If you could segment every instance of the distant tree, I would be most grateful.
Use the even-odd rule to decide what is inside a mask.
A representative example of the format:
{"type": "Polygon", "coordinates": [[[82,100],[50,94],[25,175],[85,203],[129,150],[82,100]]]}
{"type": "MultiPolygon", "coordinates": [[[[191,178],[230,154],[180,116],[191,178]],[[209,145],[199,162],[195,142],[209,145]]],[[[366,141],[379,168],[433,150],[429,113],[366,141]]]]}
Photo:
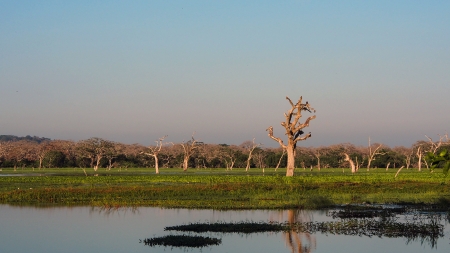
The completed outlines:
{"type": "Polygon", "coordinates": [[[183,150],[183,164],[182,162],[183,171],[187,171],[189,164],[189,160],[194,154],[198,148],[198,142],[194,137],[195,132],[191,137],[191,140],[190,140],[186,142],[182,142],[180,145],[182,146],[183,150]]]}
{"type": "Polygon", "coordinates": [[[33,143],[29,141],[23,140],[19,140],[21,141],[17,141],[11,142],[6,154],[6,159],[11,161],[12,162],[14,167],[14,171],[17,171],[16,170],[19,165],[23,165],[23,161],[31,157],[32,153],[32,147],[33,143]]]}
{"type": "Polygon", "coordinates": [[[347,153],[344,153],[345,157],[344,161],[345,161],[349,162],[351,171],[352,173],[356,173],[357,171],[357,169],[354,162],[347,153]]]}
{"type": "Polygon", "coordinates": [[[371,164],[374,160],[375,160],[377,156],[383,155],[386,153],[382,152],[381,152],[380,148],[384,145],[376,143],[372,145],[371,146],[371,141],[369,136],[368,144],[367,155],[367,169],[369,172],[371,164]]]}
{"type": "Polygon", "coordinates": [[[8,154],[9,151],[11,146],[10,141],[0,141],[0,167],[7,158],[8,154]]]}
{"type": "Polygon", "coordinates": [[[269,137],[279,143],[282,148],[286,150],[287,156],[287,167],[286,176],[293,176],[294,174],[295,163],[296,147],[298,141],[301,141],[311,137],[311,132],[304,136],[301,136],[304,134],[303,129],[309,126],[310,121],[316,118],[315,115],[308,117],[302,125],[299,121],[302,116],[302,111],[315,112],[315,109],[311,108],[308,102],[302,104],[302,96],[295,105],[288,97],[285,98],[290,102],[291,108],[288,112],[284,114],[286,120],[280,124],[285,128],[288,140],[286,145],[280,138],[273,136],[273,127],[271,126],[267,129],[269,137]]]}
{"type": "Polygon", "coordinates": [[[246,141],[241,144],[240,147],[245,150],[248,154],[246,165],[246,171],[248,171],[251,165],[252,157],[253,159],[253,154],[254,150],[260,146],[261,146],[261,144],[257,144],[255,143],[255,139],[254,137],[252,141],[246,141]]]}
{"type": "Polygon", "coordinates": [[[395,152],[402,157],[407,169],[409,169],[411,165],[412,159],[414,156],[414,151],[412,148],[408,148],[403,146],[396,146],[398,147],[394,147],[393,150],[395,152]]]}
{"type": "Polygon", "coordinates": [[[159,163],[158,156],[161,151],[164,144],[163,142],[167,135],[165,135],[157,140],[155,146],[148,146],[145,152],[142,152],[146,155],[153,157],[155,161],[155,168],[156,174],[159,174],[159,163]]]}
{"type": "Polygon", "coordinates": [[[24,137],[21,137],[13,135],[0,135],[0,142],[4,142],[11,141],[11,142],[24,140],[27,141],[39,143],[43,142],[47,142],[51,140],[51,139],[43,137],[32,136],[28,135],[24,137]]]}
{"type": "Polygon", "coordinates": [[[239,151],[237,146],[232,146],[220,144],[220,155],[224,162],[227,170],[232,170],[236,162],[238,153],[239,151]]]}
{"type": "Polygon", "coordinates": [[[101,159],[106,156],[107,153],[110,152],[113,147],[113,143],[110,141],[95,137],[82,141],[77,144],[77,149],[80,157],[84,157],[90,159],[90,165],[96,172],[99,168],[101,159]]]}

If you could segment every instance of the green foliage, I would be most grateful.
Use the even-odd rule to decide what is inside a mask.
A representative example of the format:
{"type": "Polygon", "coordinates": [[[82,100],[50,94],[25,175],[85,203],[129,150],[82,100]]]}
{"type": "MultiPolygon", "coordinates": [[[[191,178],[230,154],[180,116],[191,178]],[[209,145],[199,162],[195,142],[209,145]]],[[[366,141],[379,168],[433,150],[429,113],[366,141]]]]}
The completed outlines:
{"type": "Polygon", "coordinates": [[[446,176],[448,174],[450,167],[450,154],[447,149],[444,149],[440,151],[438,155],[431,153],[433,152],[428,152],[425,159],[431,164],[430,169],[433,170],[437,168],[443,168],[443,172],[446,176]]]}

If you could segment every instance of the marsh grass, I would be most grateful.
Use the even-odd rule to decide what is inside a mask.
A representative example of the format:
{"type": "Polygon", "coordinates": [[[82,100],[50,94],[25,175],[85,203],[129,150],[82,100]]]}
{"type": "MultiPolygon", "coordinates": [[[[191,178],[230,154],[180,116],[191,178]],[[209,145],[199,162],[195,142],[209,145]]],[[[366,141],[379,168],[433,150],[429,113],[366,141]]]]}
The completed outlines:
{"type": "Polygon", "coordinates": [[[321,172],[297,169],[295,177],[285,177],[283,170],[265,169],[263,174],[261,169],[253,169],[247,174],[244,169],[227,170],[223,169],[189,169],[187,173],[179,169],[161,169],[159,175],[154,174],[154,169],[138,168],[106,171],[108,170],[89,171],[87,177],[79,167],[74,169],[48,169],[37,172],[30,169],[19,169],[15,172],[11,169],[3,169],[0,175],[13,174],[21,176],[0,176],[0,203],[17,204],[43,204],[109,206],[158,206],[172,208],[252,209],[275,209],[298,208],[314,209],[328,207],[338,204],[359,203],[393,203],[438,204],[447,208],[450,203],[450,189],[449,178],[438,172],[431,173],[426,171],[404,170],[395,178],[395,170],[374,169],[368,172],[363,172],[353,175],[348,171],[342,174],[342,169],[322,169],[321,172]]]}
{"type": "Polygon", "coordinates": [[[140,242],[145,244],[145,245],[153,247],[154,246],[166,246],[177,247],[186,248],[184,247],[193,248],[200,248],[209,246],[214,245],[218,245],[221,243],[221,239],[208,237],[199,236],[181,235],[169,235],[165,236],[152,238],[148,238],[140,241],[140,242]]]}

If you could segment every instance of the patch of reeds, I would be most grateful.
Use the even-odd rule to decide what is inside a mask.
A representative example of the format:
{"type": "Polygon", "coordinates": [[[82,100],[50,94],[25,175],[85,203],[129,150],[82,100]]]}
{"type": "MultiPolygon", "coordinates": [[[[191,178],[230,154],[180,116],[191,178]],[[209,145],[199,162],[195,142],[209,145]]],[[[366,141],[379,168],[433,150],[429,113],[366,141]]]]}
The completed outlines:
{"type": "Polygon", "coordinates": [[[253,233],[272,232],[276,232],[288,230],[289,226],[278,223],[254,222],[241,222],[235,223],[218,222],[214,223],[191,223],[186,225],[182,225],[166,227],[165,230],[171,231],[194,232],[200,233],[205,232],[235,233],[241,233],[246,234],[253,233]]]}
{"type": "Polygon", "coordinates": [[[201,236],[179,235],[169,235],[165,236],[152,238],[148,238],[140,241],[140,242],[145,244],[145,245],[153,247],[154,246],[161,246],[182,247],[189,247],[189,248],[193,247],[198,248],[205,247],[213,245],[218,245],[221,243],[221,239],[201,236]]]}

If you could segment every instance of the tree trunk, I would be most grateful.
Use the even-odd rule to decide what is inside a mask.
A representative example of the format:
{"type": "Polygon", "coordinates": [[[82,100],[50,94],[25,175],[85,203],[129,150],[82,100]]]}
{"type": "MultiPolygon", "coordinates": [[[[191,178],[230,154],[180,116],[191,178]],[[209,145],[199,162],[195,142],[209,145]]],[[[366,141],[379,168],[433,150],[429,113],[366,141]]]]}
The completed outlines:
{"type": "Polygon", "coordinates": [[[286,152],[286,150],[284,149],[282,149],[282,154],[276,166],[275,171],[278,169],[281,163],[282,159],[284,156],[286,152]]]}
{"type": "Polygon", "coordinates": [[[158,159],[157,155],[152,156],[154,157],[155,161],[155,170],[156,172],[154,173],[159,174],[159,170],[158,159]]]}
{"type": "Polygon", "coordinates": [[[421,171],[422,159],[422,153],[420,151],[420,147],[417,153],[418,159],[418,171],[421,171]]]}
{"type": "Polygon", "coordinates": [[[357,171],[355,164],[351,158],[350,158],[348,154],[344,153],[345,157],[344,161],[348,161],[350,165],[351,171],[352,173],[356,173],[357,171]]]}
{"type": "Polygon", "coordinates": [[[187,171],[188,167],[188,165],[189,157],[184,157],[183,164],[183,171],[187,171]]]}
{"type": "Polygon", "coordinates": [[[286,147],[287,155],[287,165],[286,176],[292,176],[294,175],[295,163],[295,152],[294,145],[289,145],[286,147]]]}

